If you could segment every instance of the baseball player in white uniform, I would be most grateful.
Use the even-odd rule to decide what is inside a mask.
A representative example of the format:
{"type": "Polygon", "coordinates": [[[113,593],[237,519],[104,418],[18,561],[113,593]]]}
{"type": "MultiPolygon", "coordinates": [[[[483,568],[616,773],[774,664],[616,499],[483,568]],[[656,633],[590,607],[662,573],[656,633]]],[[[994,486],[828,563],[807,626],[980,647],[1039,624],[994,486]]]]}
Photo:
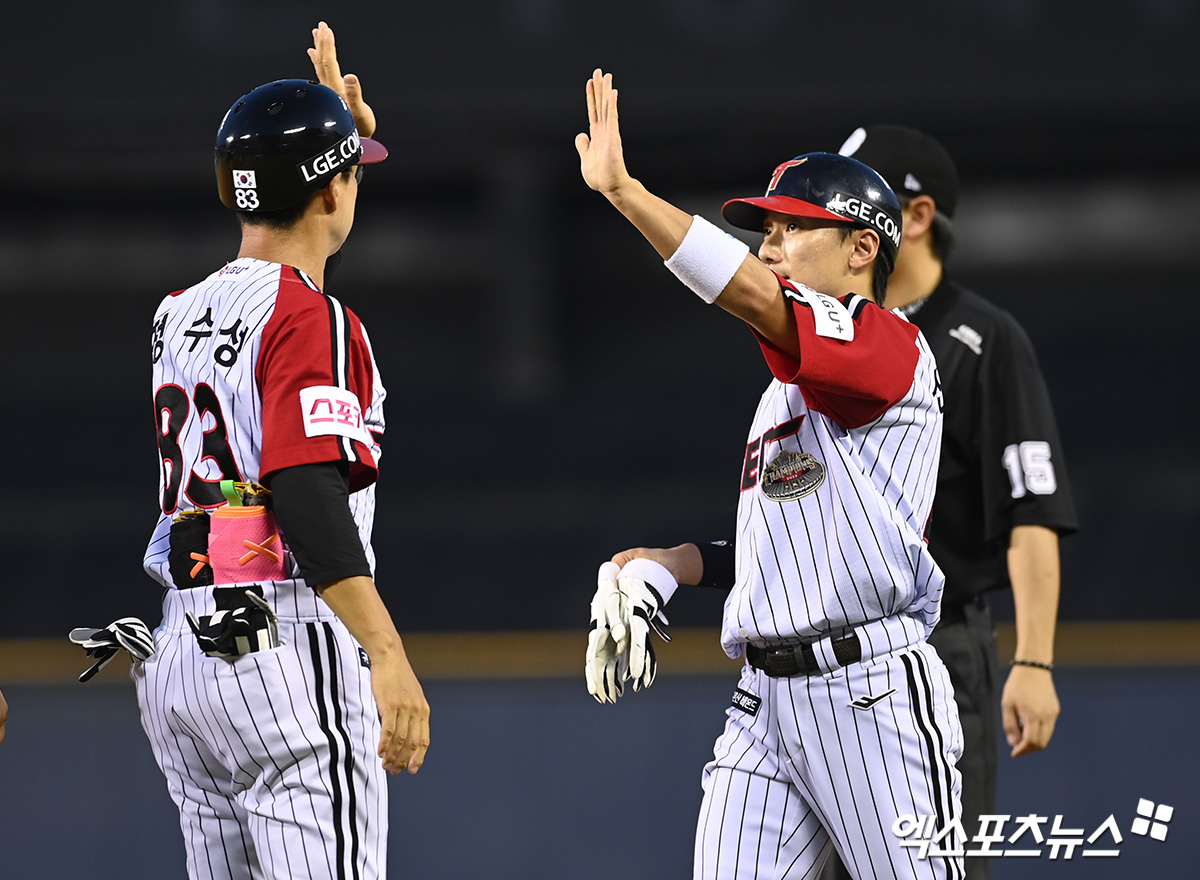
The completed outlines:
{"type": "Polygon", "coordinates": [[[629,176],[623,159],[612,78],[597,70],[587,85],[590,132],[576,137],[584,181],[603,194],[643,233],[676,275],[705,301],[715,303],[750,324],[774,376],[753,417],[741,470],[736,542],[623,551],[601,567],[587,659],[589,688],[601,702],[617,699],[624,679],[641,688],[653,680],[654,663],[647,639],[677,583],[728,587],[721,641],[728,656],[747,660],[712,761],[705,767],[694,864],[696,878],[815,878],[834,846],[857,878],[961,878],[962,862],[958,837],[960,727],[946,670],[925,639],[937,620],[943,579],[923,540],[936,480],[942,418],[936,365],[918,329],[881,306],[900,239],[900,206],[883,179],[856,160],[823,152],[798,156],[775,169],[764,197],[731,200],[722,211],[727,222],[764,233],[757,260],[741,242],[658,198],[629,176]],[[916,821],[940,843],[921,849],[909,836],[916,821]]]}
{"type": "Polygon", "coordinates": [[[166,588],[163,621],[154,634],[154,654],[133,667],[143,724],[181,817],[189,876],[206,880],[245,878],[383,878],[386,874],[387,796],[385,771],[418,770],[429,742],[429,709],[393,622],[375,587],[370,542],[376,477],[384,428],[384,392],[366,331],[355,314],[322,289],[326,263],[351,230],[362,165],[383,160],[387,150],[367,138],[375,124],[354,77],[339,74],[332,32],[321,22],[310,54],[323,83],[287,79],[257,87],[233,104],[217,132],[216,167],[220,196],[242,221],[239,257],[198,284],[165,297],[156,312],[152,330],[153,392],[161,463],[160,514],[144,559],[147,572],[166,588]]]}

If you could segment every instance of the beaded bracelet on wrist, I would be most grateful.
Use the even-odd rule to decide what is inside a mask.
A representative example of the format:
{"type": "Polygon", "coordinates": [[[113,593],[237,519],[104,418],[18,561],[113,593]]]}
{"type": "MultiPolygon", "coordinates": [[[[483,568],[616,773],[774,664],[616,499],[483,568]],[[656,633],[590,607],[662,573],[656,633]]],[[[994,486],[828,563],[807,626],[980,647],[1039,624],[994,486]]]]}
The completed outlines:
{"type": "Polygon", "coordinates": [[[1047,671],[1054,671],[1054,664],[1045,662],[1030,660],[1014,659],[1010,661],[1010,666],[1025,666],[1043,669],[1047,671]]]}

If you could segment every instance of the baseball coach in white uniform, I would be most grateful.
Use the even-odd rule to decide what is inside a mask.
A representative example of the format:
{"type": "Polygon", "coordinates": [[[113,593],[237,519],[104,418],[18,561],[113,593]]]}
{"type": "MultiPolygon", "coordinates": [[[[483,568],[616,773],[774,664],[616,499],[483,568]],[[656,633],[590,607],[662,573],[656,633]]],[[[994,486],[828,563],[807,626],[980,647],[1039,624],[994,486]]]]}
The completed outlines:
{"type": "Polygon", "coordinates": [[[371,139],[375,116],[362,101],[357,78],[339,74],[332,31],[322,22],[310,53],[322,83],[296,79],[271,82],[250,91],[231,106],[218,131],[215,162],[221,201],[238,213],[243,236],[237,258],[199,283],[165,297],[156,312],[150,342],[161,475],[159,517],[145,556],[145,570],[165,588],[163,621],[154,634],[154,654],[133,667],[142,722],[181,818],[189,876],[198,880],[377,880],[386,876],[387,773],[420,768],[429,742],[429,708],[388,611],[376,589],[370,539],[375,506],[374,489],[384,432],[383,389],[367,333],[356,315],[323,289],[328,259],[350,234],[363,165],[383,160],[387,150],[371,139]]]}

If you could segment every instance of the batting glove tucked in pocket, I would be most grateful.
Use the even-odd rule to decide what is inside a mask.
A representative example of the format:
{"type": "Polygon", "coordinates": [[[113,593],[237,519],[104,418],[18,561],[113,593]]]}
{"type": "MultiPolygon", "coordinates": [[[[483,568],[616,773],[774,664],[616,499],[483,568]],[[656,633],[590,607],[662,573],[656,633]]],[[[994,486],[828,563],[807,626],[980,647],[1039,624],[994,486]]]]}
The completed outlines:
{"type": "Polygon", "coordinates": [[[97,661],[80,675],[79,681],[86,682],[96,675],[123,648],[136,660],[145,661],[154,654],[154,640],[149,628],[142,620],[134,617],[125,617],[117,620],[103,628],[84,627],[72,629],[69,635],[70,640],[84,648],[88,657],[93,658],[97,661]]]}
{"type": "Polygon", "coordinates": [[[280,641],[276,614],[270,604],[252,590],[247,589],[242,591],[248,601],[248,605],[217,610],[213,615],[202,616],[198,619],[189,611],[185,615],[202,651],[209,656],[231,658],[279,647],[280,641]]]}

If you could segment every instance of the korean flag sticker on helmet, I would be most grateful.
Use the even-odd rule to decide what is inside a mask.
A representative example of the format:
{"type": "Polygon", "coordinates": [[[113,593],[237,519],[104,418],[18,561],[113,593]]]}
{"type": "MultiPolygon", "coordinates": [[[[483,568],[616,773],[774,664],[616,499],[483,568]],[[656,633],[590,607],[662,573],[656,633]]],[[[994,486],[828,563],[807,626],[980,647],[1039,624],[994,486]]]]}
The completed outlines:
{"type": "Polygon", "coordinates": [[[232,170],[233,183],[235,188],[256,189],[255,170],[232,170]]]}

